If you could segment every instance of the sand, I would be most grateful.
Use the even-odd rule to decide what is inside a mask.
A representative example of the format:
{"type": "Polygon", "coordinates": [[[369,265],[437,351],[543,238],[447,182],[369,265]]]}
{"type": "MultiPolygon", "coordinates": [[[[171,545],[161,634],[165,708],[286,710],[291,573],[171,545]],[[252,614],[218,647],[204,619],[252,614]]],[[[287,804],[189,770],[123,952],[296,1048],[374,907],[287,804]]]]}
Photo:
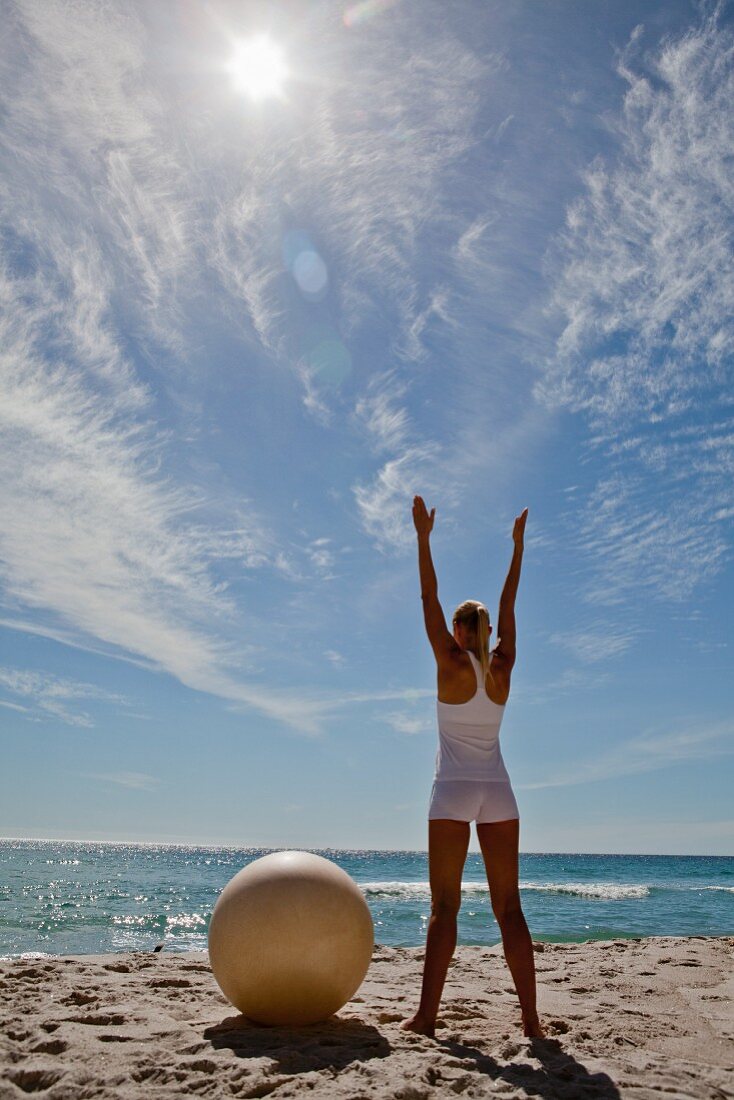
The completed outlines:
{"type": "Polygon", "coordinates": [[[54,1100],[106,1097],[384,1097],[418,1100],[427,1097],[504,1097],[687,1098],[719,1100],[734,1096],[734,937],[657,938],[556,945],[536,943],[540,1012],[550,1034],[547,1040],[525,1040],[519,1028],[519,1009],[500,948],[460,947],[449,972],[444,1003],[435,1040],[400,1031],[398,1024],[416,1005],[423,951],[377,946],[365,984],[339,1015],[322,1024],[298,1029],[262,1028],[249,1023],[227,1004],[214,983],[204,954],[141,954],[14,959],[0,962],[0,1096],[3,1100],[35,1094],[54,1100]]]}

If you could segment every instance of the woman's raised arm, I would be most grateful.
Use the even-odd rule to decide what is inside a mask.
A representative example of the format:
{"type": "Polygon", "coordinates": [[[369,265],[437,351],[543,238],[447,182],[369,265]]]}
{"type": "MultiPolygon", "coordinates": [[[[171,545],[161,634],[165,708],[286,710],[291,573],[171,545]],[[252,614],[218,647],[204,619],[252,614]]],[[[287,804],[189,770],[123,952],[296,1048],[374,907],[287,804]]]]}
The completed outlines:
{"type": "Polygon", "coordinates": [[[514,550],[511,562],[500,600],[498,619],[498,640],[496,651],[510,669],[514,665],[516,653],[515,601],[519,583],[524,545],[524,533],[528,512],[527,508],[515,519],[513,531],[514,550]]]}
{"type": "Polygon", "coordinates": [[[419,569],[425,626],[427,634],[437,660],[449,653],[456,644],[452,635],[448,630],[442,608],[438,599],[438,585],[430,547],[430,534],[433,528],[435,508],[429,514],[421,496],[415,496],[413,503],[413,518],[418,540],[419,569]]]}

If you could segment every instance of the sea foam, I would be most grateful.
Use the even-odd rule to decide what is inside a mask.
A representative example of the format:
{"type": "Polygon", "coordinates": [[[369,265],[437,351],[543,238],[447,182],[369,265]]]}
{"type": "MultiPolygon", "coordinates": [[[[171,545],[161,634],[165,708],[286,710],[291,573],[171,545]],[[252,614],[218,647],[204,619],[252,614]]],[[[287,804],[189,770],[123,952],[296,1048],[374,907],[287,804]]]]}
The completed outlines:
{"type": "Polygon", "coordinates": [[[520,889],[543,891],[551,893],[562,894],[586,898],[597,898],[605,900],[616,900],[628,898],[642,898],[650,895],[650,888],[643,884],[585,883],[536,883],[520,882],[520,889]]]}
{"type": "MultiPolygon", "coordinates": [[[[628,898],[640,898],[648,896],[650,892],[649,886],[642,884],[588,883],[551,883],[520,882],[520,890],[539,891],[580,897],[613,900],[628,898]]],[[[376,881],[360,883],[360,887],[367,897],[421,898],[430,896],[430,885],[428,881],[376,881]]],[[[462,893],[467,895],[488,894],[488,885],[484,882],[464,881],[462,885],[462,893]]]]}

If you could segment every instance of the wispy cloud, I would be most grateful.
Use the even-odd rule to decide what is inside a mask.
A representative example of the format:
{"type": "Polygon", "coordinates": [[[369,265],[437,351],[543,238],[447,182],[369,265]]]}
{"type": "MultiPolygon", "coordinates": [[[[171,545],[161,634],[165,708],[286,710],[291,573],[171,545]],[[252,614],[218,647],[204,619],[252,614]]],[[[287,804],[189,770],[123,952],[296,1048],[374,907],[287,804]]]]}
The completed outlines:
{"type": "Polygon", "coordinates": [[[578,545],[590,568],[586,597],[595,603],[634,601],[644,589],[647,598],[683,599],[728,561],[734,490],[734,446],[729,417],[732,351],[734,347],[734,181],[730,166],[734,137],[734,83],[731,70],[734,42],[731,27],[720,22],[720,10],[709,11],[698,25],[644,54],[645,30],[638,26],[617,67],[628,88],[621,113],[609,123],[614,152],[597,159],[585,173],[583,194],[567,211],[567,224],[553,252],[557,272],[552,305],[563,322],[554,357],[536,391],[538,397],[585,414],[592,428],[591,448],[607,458],[607,469],[582,509],[578,545]]]}
{"type": "MultiPolygon", "coordinates": [[[[7,278],[2,288],[9,307],[2,322],[3,356],[0,366],[0,421],[7,444],[0,455],[0,500],[6,520],[0,533],[0,553],[6,592],[18,604],[52,614],[61,628],[128,651],[168,671],[190,686],[216,692],[224,683],[223,671],[233,658],[230,649],[212,633],[211,624],[232,614],[233,605],[209,571],[212,563],[235,559],[242,568],[257,568],[274,555],[273,543],[252,509],[240,526],[214,527],[195,521],[203,503],[192,490],[174,487],[162,471],[163,441],[145,420],[130,416],[129,402],[97,392],[81,369],[44,355],[50,320],[61,328],[67,314],[65,298],[56,299],[53,312],[27,305],[38,279],[7,278]]],[[[254,691],[253,698],[262,703],[268,695],[254,691]]]]}
{"type": "Polygon", "coordinates": [[[591,564],[591,575],[585,583],[584,596],[593,604],[614,605],[637,600],[644,591],[646,599],[667,598],[674,601],[685,600],[702,582],[717,574],[730,553],[725,531],[713,521],[709,502],[682,489],[661,491],[656,502],[650,499],[650,487],[638,473],[616,474],[599,481],[581,511],[581,524],[576,541],[577,547],[591,564]]]}
{"type": "Polygon", "coordinates": [[[401,344],[397,349],[399,354],[408,359],[416,361],[424,358],[427,353],[422,338],[430,332],[432,321],[438,322],[440,327],[452,327],[457,324],[450,311],[452,295],[448,287],[438,287],[430,291],[427,303],[411,320],[401,344]]]}
{"type": "Polygon", "coordinates": [[[95,724],[90,715],[74,706],[82,700],[92,700],[119,705],[127,705],[127,700],[118,693],[111,692],[94,685],[58,677],[48,673],[6,668],[0,668],[0,686],[10,693],[30,701],[28,706],[4,701],[0,704],[22,712],[34,720],[55,718],[68,725],[90,728],[95,724]]]}
{"type": "Polygon", "coordinates": [[[29,708],[22,705],[13,703],[6,700],[0,700],[0,706],[5,707],[3,708],[14,710],[18,712],[26,714],[30,714],[29,708]]]}
{"type": "Polygon", "coordinates": [[[434,730],[435,723],[428,714],[418,714],[413,711],[392,711],[384,715],[384,719],[396,732],[406,735],[415,735],[434,730]]]}
{"type": "Polygon", "coordinates": [[[355,484],[352,488],[363,528],[383,552],[405,549],[412,537],[412,525],[409,504],[416,491],[429,495],[438,488],[441,481],[440,462],[442,447],[437,442],[422,442],[408,411],[406,396],[410,385],[393,368],[374,377],[369,383],[365,394],[356,402],[353,419],[366,436],[371,449],[378,455],[389,454],[372,479],[355,484]]]}
{"type": "Polygon", "coordinates": [[[82,777],[99,782],[121,787],[127,789],[151,792],[160,785],[160,780],[147,774],[129,771],[120,771],[105,773],[84,773],[82,777]]]}
{"type": "Polygon", "coordinates": [[[635,421],[672,413],[725,379],[721,371],[734,346],[734,325],[731,307],[734,294],[734,254],[730,211],[734,187],[728,166],[734,135],[732,111],[734,92],[730,67],[734,38],[715,13],[681,37],[665,42],[656,54],[637,60],[644,35],[639,27],[617,69],[628,84],[622,114],[611,125],[618,147],[616,159],[598,159],[585,175],[585,194],[568,211],[566,232],[559,244],[567,258],[555,294],[555,305],[566,318],[554,370],[547,381],[553,395],[588,413],[602,424],[611,416],[631,415],[635,421]]]}
{"type": "Polygon", "coordinates": [[[330,547],[332,540],[327,537],[321,537],[311,541],[306,548],[306,554],[312,565],[324,579],[330,579],[333,575],[333,569],[336,563],[336,557],[334,551],[330,547]]]}
{"type": "Polygon", "coordinates": [[[369,440],[377,452],[397,450],[406,443],[411,433],[410,417],[404,399],[408,389],[407,382],[399,379],[394,369],[374,376],[369,382],[365,393],[357,400],[354,411],[355,420],[366,432],[369,440]]]}
{"type": "Polygon", "coordinates": [[[56,641],[65,646],[121,660],[151,671],[155,669],[155,665],[151,662],[124,652],[118,648],[106,647],[90,639],[82,639],[70,631],[47,626],[41,623],[18,618],[0,618],[0,627],[56,641]]]}
{"type": "Polygon", "coordinates": [[[564,632],[557,632],[550,635],[549,640],[550,644],[559,646],[585,664],[590,664],[605,661],[620,655],[632,644],[639,632],[632,628],[614,627],[601,621],[564,632]]]}
{"type": "Polygon", "coordinates": [[[523,789],[539,789],[568,786],[608,780],[624,776],[652,772],[686,761],[713,759],[734,754],[734,725],[730,720],[701,726],[692,722],[689,727],[675,732],[660,734],[649,733],[620,743],[612,749],[586,761],[575,761],[572,769],[563,769],[539,782],[519,784],[523,789]]]}
{"type": "MultiPolygon", "coordinates": [[[[439,484],[437,459],[442,449],[437,444],[409,445],[396,457],[385,462],[371,482],[356,485],[353,490],[363,525],[366,531],[374,540],[379,549],[385,551],[404,548],[411,544],[412,533],[409,502],[416,491],[430,499],[439,484]]],[[[449,503],[445,494],[444,502],[449,503]]]]}
{"type": "Polygon", "coordinates": [[[486,258],[480,246],[486,232],[497,220],[497,215],[489,215],[485,214],[477,216],[461,234],[454,247],[454,255],[459,265],[466,269],[475,266],[482,268],[486,265],[486,258]]]}
{"type": "MultiPolygon", "coordinates": [[[[318,738],[323,735],[327,722],[343,711],[350,712],[357,706],[371,706],[386,702],[397,702],[413,706],[418,701],[435,695],[435,690],[418,688],[398,688],[386,690],[350,691],[321,691],[315,692],[279,691],[277,704],[273,702],[279,708],[275,716],[292,727],[303,736],[318,738]]],[[[253,689],[242,690],[235,685],[223,684],[220,694],[227,698],[227,691],[236,708],[238,691],[242,691],[242,701],[249,706],[253,705],[253,689]]],[[[268,703],[264,698],[262,707],[265,711],[268,703]]]]}

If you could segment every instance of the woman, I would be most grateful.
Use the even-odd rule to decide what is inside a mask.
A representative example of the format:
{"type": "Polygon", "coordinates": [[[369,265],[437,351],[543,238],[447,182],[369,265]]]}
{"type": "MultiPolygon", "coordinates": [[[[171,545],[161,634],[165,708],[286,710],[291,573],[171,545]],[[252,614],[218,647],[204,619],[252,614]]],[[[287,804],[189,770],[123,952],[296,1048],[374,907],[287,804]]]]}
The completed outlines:
{"type": "Polygon", "coordinates": [[[491,904],[500,929],[505,957],[520,1001],[524,1035],[531,1037],[544,1037],[536,1008],[535,970],[532,943],[520,902],[518,876],[519,820],[517,806],[499,746],[499,729],[509,694],[511,673],[515,660],[515,601],[521,569],[527,508],[515,521],[513,533],[514,553],[499,605],[499,641],[490,654],[488,644],[492,629],[486,607],[472,599],[458,606],[453,617],[453,634],[449,633],[438,597],[437,582],[429,544],[436,508],[428,514],[423,498],[414,497],[413,517],[418,539],[421,590],[426,630],[437,661],[439,748],[429,813],[429,873],[432,901],[428,930],[420,1005],[416,1014],[401,1024],[404,1029],[433,1036],[447,970],[456,945],[462,874],[470,837],[470,821],[475,820],[489,885],[491,904]]]}

